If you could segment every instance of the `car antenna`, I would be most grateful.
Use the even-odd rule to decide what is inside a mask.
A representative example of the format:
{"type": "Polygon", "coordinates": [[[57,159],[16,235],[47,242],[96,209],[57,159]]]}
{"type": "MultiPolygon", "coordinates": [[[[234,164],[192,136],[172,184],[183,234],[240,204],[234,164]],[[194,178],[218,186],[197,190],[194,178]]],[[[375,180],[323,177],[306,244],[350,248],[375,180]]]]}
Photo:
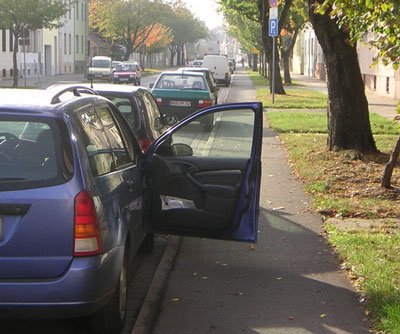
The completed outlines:
{"type": "Polygon", "coordinates": [[[93,89],[93,76],[91,76],[90,84],[90,88],[93,89]]]}

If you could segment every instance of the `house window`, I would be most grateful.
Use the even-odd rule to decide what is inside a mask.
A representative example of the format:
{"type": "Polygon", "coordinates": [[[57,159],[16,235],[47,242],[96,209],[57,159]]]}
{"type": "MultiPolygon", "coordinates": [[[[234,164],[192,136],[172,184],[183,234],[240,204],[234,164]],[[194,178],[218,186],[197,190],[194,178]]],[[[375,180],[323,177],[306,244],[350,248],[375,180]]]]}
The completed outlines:
{"type": "Polygon", "coordinates": [[[81,20],[84,21],[84,5],[85,4],[81,3],[81,20]]]}
{"type": "Polygon", "coordinates": [[[76,39],[75,48],[76,48],[75,52],[78,53],[79,53],[79,37],[80,36],[76,35],[76,39]]]}
{"type": "Polygon", "coordinates": [[[375,74],[374,76],[373,85],[373,89],[376,90],[377,86],[377,78],[375,74]]]}
{"type": "Polygon", "coordinates": [[[67,36],[65,32],[64,34],[64,54],[68,53],[67,52],[67,36]]]}
{"type": "Polygon", "coordinates": [[[390,91],[390,79],[388,76],[386,79],[386,92],[389,93],[390,91]]]}
{"type": "Polygon", "coordinates": [[[79,20],[79,3],[76,3],[76,20],[79,20]]]}
{"type": "Polygon", "coordinates": [[[71,1],[72,0],[69,0],[69,19],[71,19],[72,6],[71,1]]]}
{"type": "Polygon", "coordinates": [[[2,72],[3,77],[6,77],[7,74],[6,69],[3,69],[2,72]]]}
{"type": "Polygon", "coordinates": [[[71,56],[71,34],[69,34],[68,38],[69,36],[69,53],[71,56]]]}
{"type": "Polygon", "coordinates": [[[13,77],[13,73],[14,73],[13,69],[10,69],[10,76],[13,77]]]}
{"type": "Polygon", "coordinates": [[[84,53],[84,36],[81,36],[81,53],[84,53]]]}

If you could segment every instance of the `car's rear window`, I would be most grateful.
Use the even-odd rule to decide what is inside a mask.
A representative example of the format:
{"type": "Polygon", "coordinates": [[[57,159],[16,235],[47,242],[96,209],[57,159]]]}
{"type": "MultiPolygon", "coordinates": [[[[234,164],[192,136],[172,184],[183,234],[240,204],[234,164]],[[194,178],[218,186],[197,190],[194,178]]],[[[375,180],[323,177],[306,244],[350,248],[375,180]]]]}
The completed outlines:
{"type": "Polygon", "coordinates": [[[208,88],[206,85],[204,80],[202,76],[189,75],[183,74],[181,75],[177,74],[173,74],[169,75],[166,74],[161,76],[159,81],[157,83],[156,88],[167,89],[195,90],[205,90],[208,88]]]}
{"type": "Polygon", "coordinates": [[[71,144],[69,138],[68,131],[64,122],[52,118],[38,117],[6,116],[0,116],[0,191],[28,189],[51,186],[64,183],[72,177],[74,170],[71,144]]]}

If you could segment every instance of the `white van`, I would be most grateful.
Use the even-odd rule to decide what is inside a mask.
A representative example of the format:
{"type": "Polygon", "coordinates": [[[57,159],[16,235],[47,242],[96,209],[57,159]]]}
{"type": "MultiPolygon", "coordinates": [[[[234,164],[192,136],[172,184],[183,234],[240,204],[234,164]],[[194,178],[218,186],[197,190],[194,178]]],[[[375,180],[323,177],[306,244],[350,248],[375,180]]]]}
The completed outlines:
{"type": "Polygon", "coordinates": [[[213,74],[215,81],[220,84],[224,84],[227,88],[230,84],[231,78],[231,74],[229,68],[228,61],[227,57],[223,56],[215,55],[206,55],[203,60],[203,64],[202,66],[209,69],[213,74]]]}
{"type": "Polygon", "coordinates": [[[111,82],[113,69],[112,68],[112,60],[110,57],[102,56],[94,56],[91,60],[88,70],[87,77],[90,80],[94,79],[93,80],[97,79],[104,80],[111,82]]]}

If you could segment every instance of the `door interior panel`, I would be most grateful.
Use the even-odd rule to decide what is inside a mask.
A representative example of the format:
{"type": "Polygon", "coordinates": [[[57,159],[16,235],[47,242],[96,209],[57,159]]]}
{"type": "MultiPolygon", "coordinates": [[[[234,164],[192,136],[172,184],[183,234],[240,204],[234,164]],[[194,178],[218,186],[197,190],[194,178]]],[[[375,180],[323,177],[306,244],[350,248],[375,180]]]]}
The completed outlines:
{"type": "Polygon", "coordinates": [[[223,234],[231,228],[231,220],[236,208],[236,204],[240,193],[240,187],[248,159],[221,159],[202,157],[170,157],[155,155],[153,169],[153,183],[152,206],[150,210],[151,219],[157,229],[165,231],[179,231],[190,234],[223,234]]]}

